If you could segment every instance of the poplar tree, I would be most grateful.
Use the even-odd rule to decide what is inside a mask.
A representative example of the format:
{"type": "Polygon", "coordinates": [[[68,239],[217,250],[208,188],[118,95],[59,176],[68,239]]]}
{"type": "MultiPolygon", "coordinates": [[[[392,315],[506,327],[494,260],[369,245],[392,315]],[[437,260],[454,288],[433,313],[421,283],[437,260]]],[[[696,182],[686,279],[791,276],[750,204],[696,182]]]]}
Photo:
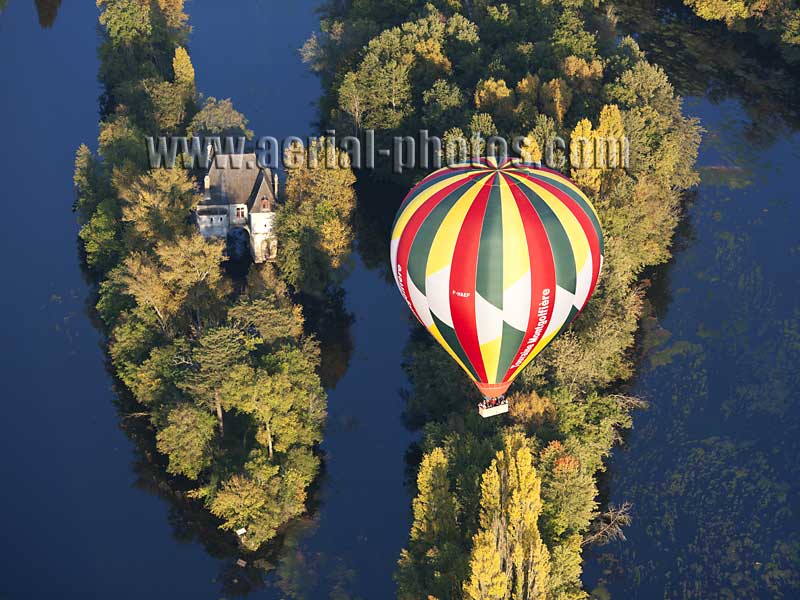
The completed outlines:
{"type": "Polygon", "coordinates": [[[436,447],[423,458],[417,478],[418,493],[413,502],[413,521],[408,548],[402,551],[397,576],[399,586],[398,597],[402,600],[415,600],[419,598],[433,597],[442,599],[457,597],[464,569],[459,537],[459,525],[457,517],[457,501],[451,490],[448,472],[448,460],[442,448],[436,447]]]}
{"type": "Polygon", "coordinates": [[[184,87],[188,98],[194,97],[195,91],[195,71],[188,53],[182,46],[176,47],[172,63],[175,83],[184,87]]]}
{"type": "Polygon", "coordinates": [[[480,529],[473,539],[473,549],[470,561],[470,576],[464,585],[464,593],[472,600],[502,598],[506,600],[545,600],[548,596],[550,568],[550,554],[539,533],[538,520],[542,510],[541,480],[533,464],[533,455],[527,439],[520,433],[508,433],[504,438],[504,444],[483,476],[481,486],[481,502],[480,529]]]}
{"type": "Polygon", "coordinates": [[[560,78],[555,78],[543,84],[541,89],[540,96],[542,107],[544,112],[554,118],[560,124],[564,123],[564,118],[570,106],[572,99],[572,93],[566,82],[560,78]]]}

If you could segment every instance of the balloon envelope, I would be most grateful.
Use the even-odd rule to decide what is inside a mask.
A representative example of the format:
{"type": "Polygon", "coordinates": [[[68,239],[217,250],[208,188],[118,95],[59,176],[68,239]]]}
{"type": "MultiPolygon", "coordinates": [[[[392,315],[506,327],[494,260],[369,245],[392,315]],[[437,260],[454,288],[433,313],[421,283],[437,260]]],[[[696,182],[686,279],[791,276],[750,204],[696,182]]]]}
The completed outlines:
{"type": "Polygon", "coordinates": [[[585,305],[595,287],[603,258],[603,238],[597,214],[586,196],[565,175],[536,165],[506,161],[500,165],[490,158],[478,163],[441,169],[427,176],[409,192],[397,213],[391,237],[391,263],[398,288],[418,320],[464,370],[486,397],[500,397],[525,366],[564,330],[585,305]]]}

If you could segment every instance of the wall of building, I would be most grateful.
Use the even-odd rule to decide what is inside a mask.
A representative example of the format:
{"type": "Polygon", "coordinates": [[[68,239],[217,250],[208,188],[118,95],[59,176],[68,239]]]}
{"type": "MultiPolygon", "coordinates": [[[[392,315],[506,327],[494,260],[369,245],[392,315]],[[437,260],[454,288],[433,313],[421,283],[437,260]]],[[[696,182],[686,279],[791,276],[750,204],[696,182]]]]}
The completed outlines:
{"type": "Polygon", "coordinates": [[[202,236],[207,238],[212,237],[226,237],[230,224],[228,214],[223,215],[197,215],[197,221],[199,230],[202,236]]]}
{"type": "Polygon", "coordinates": [[[274,212],[265,212],[261,213],[257,212],[250,214],[250,226],[252,234],[271,234],[273,230],[275,214],[274,212]]]}

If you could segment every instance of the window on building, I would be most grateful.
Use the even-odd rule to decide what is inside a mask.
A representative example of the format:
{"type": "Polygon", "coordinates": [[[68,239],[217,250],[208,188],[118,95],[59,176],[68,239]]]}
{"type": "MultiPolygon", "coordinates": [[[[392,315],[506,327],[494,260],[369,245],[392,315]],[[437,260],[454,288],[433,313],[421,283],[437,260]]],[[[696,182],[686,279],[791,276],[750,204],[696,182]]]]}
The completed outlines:
{"type": "Polygon", "coordinates": [[[270,202],[269,201],[266,196],[262,196],[261,199],[261,208],[264,210],[271,210],[270,202]]]}
{"type": "Polygon", "coordinates": [[[236,218],[242,219],[245,218],[245,208],[243,207],[237,207],[236,210],[236,218]]]}

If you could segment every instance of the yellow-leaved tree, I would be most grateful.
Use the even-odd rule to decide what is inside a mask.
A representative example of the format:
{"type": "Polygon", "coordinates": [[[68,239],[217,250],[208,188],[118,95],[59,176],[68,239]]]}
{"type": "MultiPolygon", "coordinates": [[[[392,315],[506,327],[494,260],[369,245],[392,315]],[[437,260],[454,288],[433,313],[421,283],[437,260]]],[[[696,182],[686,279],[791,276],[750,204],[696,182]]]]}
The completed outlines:
{"type": "Polygon", "coordinates": [[[542,511],[541,480],[534,466],[534,456],[528,440],[521,432],[505,434],[503,445],[482,478],[481,495],[480,529],[473,539],[473,548],[470,560],[470,575],[463,585],[464,596],[471,600],[546,600],[548,596],[550,565],[550,554],[540,535],[538,521],[542,511]]]}
{"type": "Polygon", "coordinates": [[[191,96],[194,96],[195,84],[195,71],[188,53],[182,46],[176,47],[172,63],[175,83],[185,86],[191,92],[191,96]]]}
{"type": "Polygon", "coordinates": [[[589,119],[582,119],[572,131],[570,143],[571,174],[576,183],[586,191],[592,194],[599,193],[603,185],[610,180],[615,172],[619,172],[626,164],[624,154],[626,148],[622,115],[617,105],[605,105],[601,110],[598,127],[594,129],[589,119]]]}
{"type": "Polygon", "coordinates": [[[448,474],[448,460],[444,450],[438,447],[425,455],[421,463],[417,479],[418,494],[413,502],[413,521],[408,548],[403,550],[399,559],[397,575],[399,600],[417,600],[421,598],[453,598],[458,596],[462,569],[459,527],[457,516],[458,503],[451,489],[448,474]]]}
{"type": "Polygon", "coordinates": [[[555,119],[561,124],[570,106],[572,99],[572,92],[564,79],[560,78],[555,78],[543,84],[541,90],[540,98],[543,110],[547,114],[555,119]]]}
{"type": "Polygon", "coordinates": [[[478,110],[486,112],[490,114],[496,119],[502,122],[512,119],[516,102],[514,90],[508,87],[505,81],[502,79],[497,80],[493,78],[489,78],[478,83],[475,93],[475,105],[478,110]]]}

